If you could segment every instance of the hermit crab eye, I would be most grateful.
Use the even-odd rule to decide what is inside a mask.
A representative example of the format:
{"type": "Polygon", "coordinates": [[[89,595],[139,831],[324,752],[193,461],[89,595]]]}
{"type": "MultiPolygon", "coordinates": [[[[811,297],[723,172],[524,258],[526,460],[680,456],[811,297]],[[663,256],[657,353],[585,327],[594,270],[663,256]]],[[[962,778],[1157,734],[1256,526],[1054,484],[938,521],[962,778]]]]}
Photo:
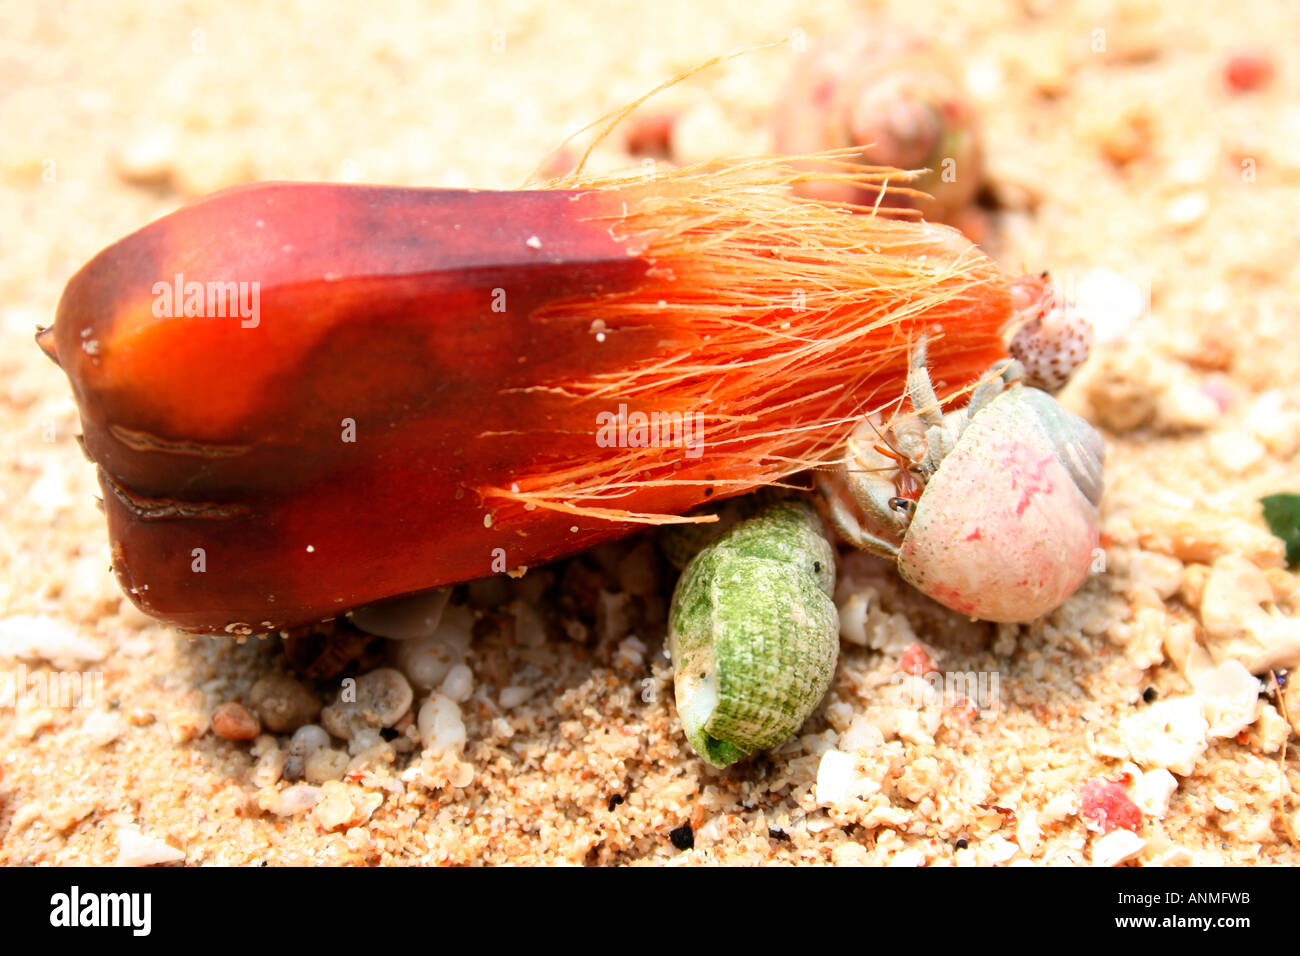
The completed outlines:
{"type": "Polygon", "coordinates": [[[892,497],[889,501],[889,507],[894,511],[908,518],[912,516],[915,511],[916,506],[916,502],[911,499],[903,497],[892,497]]]}

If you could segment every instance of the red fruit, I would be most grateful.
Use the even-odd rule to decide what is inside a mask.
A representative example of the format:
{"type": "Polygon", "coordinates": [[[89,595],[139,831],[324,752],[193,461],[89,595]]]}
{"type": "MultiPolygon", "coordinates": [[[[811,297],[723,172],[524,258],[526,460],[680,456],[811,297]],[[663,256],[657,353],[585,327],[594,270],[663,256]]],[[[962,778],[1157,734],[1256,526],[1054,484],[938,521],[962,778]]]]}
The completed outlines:
{"type": "MultiPolygon", "coordinates": [[[[70,280],[42,346],[67,372],[81,412],[85,448],[99,467],[115,572],[130,597],[149,614],[191,630],[247,632],[312,623],[370,601],[556,559],[650,523],[672,522],[698,504],[765,486],[830,459],[866,408],[902,392],[910,344],[929,333],[932,371],[950,396],[1006,354],[1000,333],[1013,317],[1009,285],[986,258],[953,230],[791,199],[784,188],[797,173],[779,162],[760,162],[572,183],[573,188],[507,192],[266,183],[229,190],[188,205],[102,251],[70,280]],[[188,284],[244,283],[246,315],[189,293],[188,284]],[[635,429],[642,415],[660,415],[660,442],[635,429]],[[605,433],[601,422],[622,413],[627,429],[605,433]],[[683,424],[688,414],[701,427],[692,446],[683,424]]],[[[862,172],[866,184],[889,174],[862,172]]]]}

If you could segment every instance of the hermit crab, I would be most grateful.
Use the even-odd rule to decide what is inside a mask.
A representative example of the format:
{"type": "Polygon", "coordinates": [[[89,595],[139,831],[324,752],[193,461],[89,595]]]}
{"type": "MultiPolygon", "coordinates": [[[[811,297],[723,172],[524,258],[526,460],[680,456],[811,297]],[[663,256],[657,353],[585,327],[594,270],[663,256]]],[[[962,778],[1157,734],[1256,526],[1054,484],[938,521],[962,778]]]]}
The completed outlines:
{"type": "Polygon", "coordinates": [[[895,562],[903,579],[948,607],[977,618],[1002,622],[1026,622],[1050,612],[1076,591],[1090,570],[1099,539],[1098,521],[1104,449],[1100,436],[1086,421],[1065,411],[1049,393],[1026,382],[1024,365],[1015,358],[998,363],[974,390],[966,409],[942,413],[925,365],[925,342],[914,348],[906,394],[915,414],[889,425],[877,413],[865,419],[850,436],[844,465],[820,474],[818,485],[834,528],[851,543],[895,562]]]}

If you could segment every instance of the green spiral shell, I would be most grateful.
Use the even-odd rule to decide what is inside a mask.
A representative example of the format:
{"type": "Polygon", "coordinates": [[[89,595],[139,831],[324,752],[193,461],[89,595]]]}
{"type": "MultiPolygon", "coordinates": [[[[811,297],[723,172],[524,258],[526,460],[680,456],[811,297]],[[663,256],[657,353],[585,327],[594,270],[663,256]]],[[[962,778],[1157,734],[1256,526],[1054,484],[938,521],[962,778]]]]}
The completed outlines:
{"type": "Polygon", "coordinates": [[[825,695],[834,673],[839,647],[837,611],[831,599],[835,577],[834,555],[815,510],[806,499],[793,498],[766,505],[758,514],[733,526],[696,555],[685,568],[674,594],[668,623],[678,713],[693,749],[712,765],[722,767],[779,744],[797,731],[825,695]]]}

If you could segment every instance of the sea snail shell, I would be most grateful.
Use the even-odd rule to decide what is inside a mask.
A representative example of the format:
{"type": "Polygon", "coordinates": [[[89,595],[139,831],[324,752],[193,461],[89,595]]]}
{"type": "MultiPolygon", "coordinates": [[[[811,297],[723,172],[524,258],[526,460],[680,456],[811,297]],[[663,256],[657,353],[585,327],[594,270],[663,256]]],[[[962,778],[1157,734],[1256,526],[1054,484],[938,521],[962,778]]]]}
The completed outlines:
{"type": "Polygon", "coordinates": [[[1037,389],[1021,386],[1007,390],[971,418],[953,450],[943,460],[918,501],[897,557],[901,576],[924,593],[954,610],[989,621],[1026,622],[1051,612],[1077,590],[1088,574],[1099,542],[1098,509],[1102,488],[1103,442],[1091,425],[1065,411],[1051,396],[1037,389]]]}
{"type": "MultiPolygon", "coordinates": [[[[982,180],[982,154],[976,114],[950,55],[926,39],[895,26],[872,21],[816,44],[800,59],[774,114],[775,148],[779,154],[801,154],[845,147],[861,147],[861,163],[924,171],[906,184],[926,195],[896,194],[887,205],[910,205],[920,209],[929,221],[950,221],[973,200],[982,180]]],[[[878,191],[829,180],[795,185],[796,192],[814,198],[874,205],[878,191]]]]}
{"type": "Polygon", "coordinates": [[[674,592],[669,621],[669,644],[673,663],[677,711],[689,741],[697,753],[714,766],[725,767],[753,753],[776,746],[797,731],[825,695],[834,673],[839,649],[838,614],[831,599],[835,578],[834,554],[812,503],[805,498],[778,501],[733,527],[698,553],[687,566],[674,592]]]}

